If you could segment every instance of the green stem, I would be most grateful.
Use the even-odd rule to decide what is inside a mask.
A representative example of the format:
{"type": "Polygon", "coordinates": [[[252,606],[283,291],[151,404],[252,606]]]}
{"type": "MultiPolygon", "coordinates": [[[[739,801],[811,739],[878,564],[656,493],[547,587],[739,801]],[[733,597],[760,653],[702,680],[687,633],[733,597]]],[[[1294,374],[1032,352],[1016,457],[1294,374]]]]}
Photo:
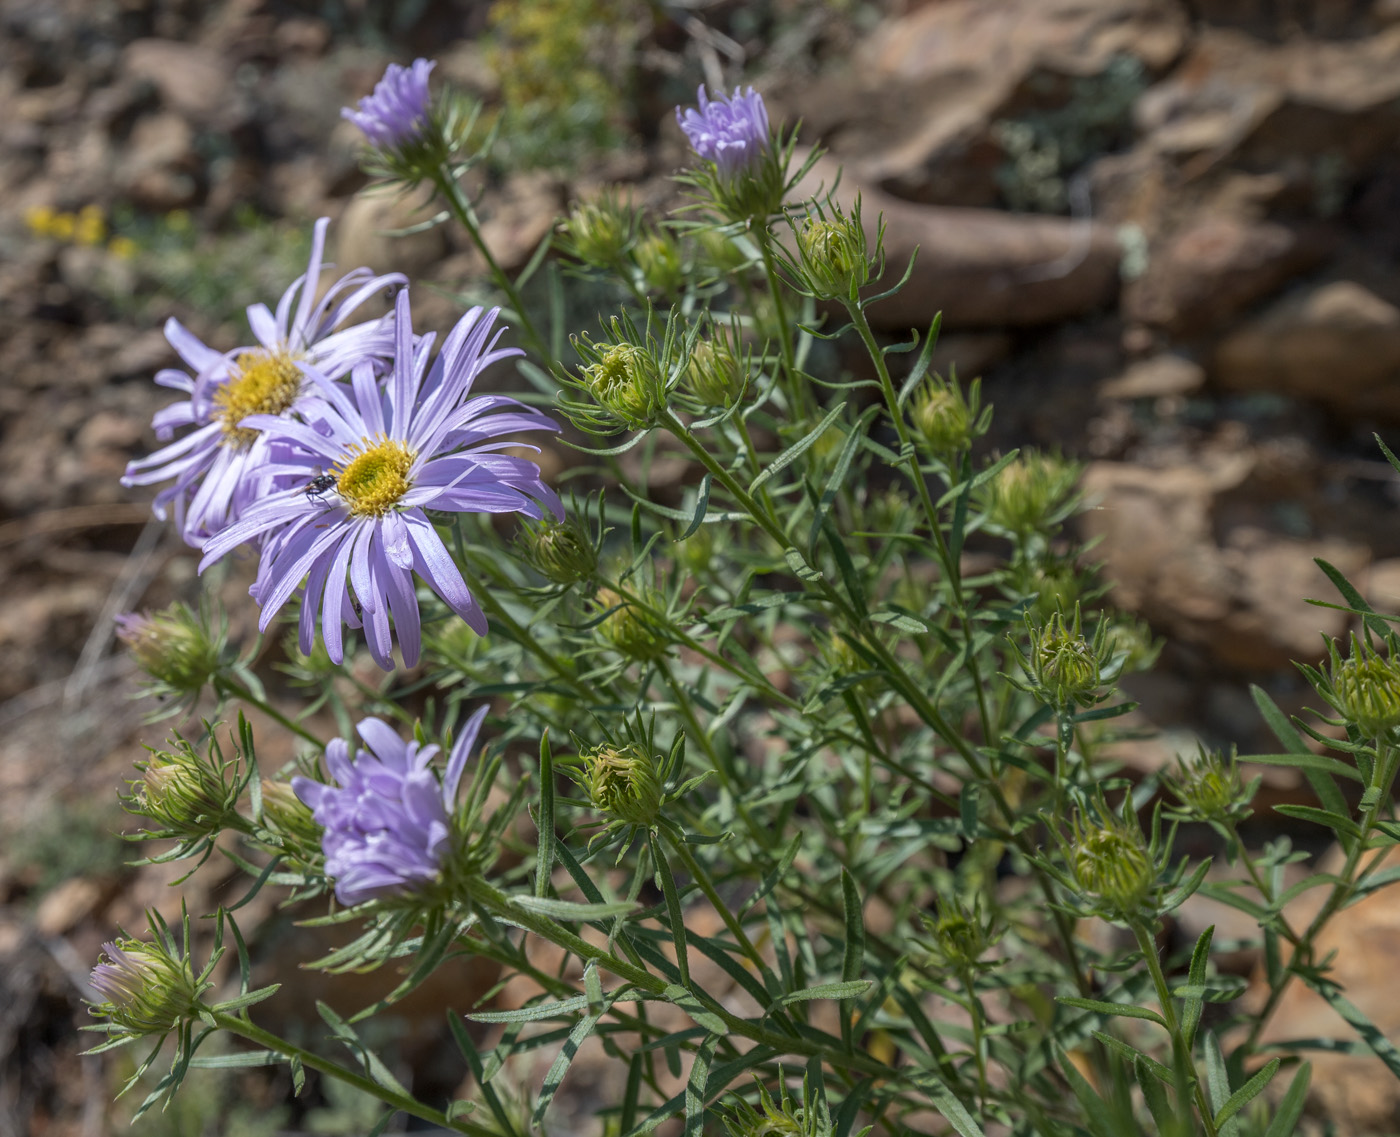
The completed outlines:
{"type": "Polygon", "coordinates": [[[669,826],[663,825],[662,830],[668,841],[715,910],[720,916],[739,946],[765,979],[769,977],[768,964],[750,940],[739,921],[720,897],[707,872],[690,850],[680,835],[669,826]]]}
{"type": "Polygon", "coordinates": [[[216,694],[221,700],[230,696],[234,697],[255,708],[285,728],[311,743],[319,750],[324,749],[324,741],[279,711],[266,700],[256,696],[247,687],[235,680],[225,677],[219,677],[214,682],[216,694]]]}
{"type": "Polygon", "coordinates": [[[1194,1101],[1208,1137],[1217,1137],[1213,1111],[1207,1098],[1202,1083],[1194,1074],[1194,1063],[1187,1041],[1182,1035],[1173,1000],[1158,954],[1155,942],[1149,929],[1139,921],[1132,921],[1131,927],[1151,974],[1161,1010],[1161,1014],[1172,1042],[1173,1049],[1182,1068],[1192,1072],[1194,1101]]]}
{"type": "Polygon", "coordinates": [[[546,343],[535,326],[514,283],[497,261],[482,237],[474,211],[456,178],[444,167],[435,172],[433,182],[455,217],[465,230],[484,261],[495,284],[507,298],[519,323],[519,329],[533,354],[542,360],[549,360],[550,353],[546,343]]]}
{"type": "Polygon", "coordinates": [[[304,1066],[349,1085],[381,1101],[392,1108],[419,1118],[441,1128],[475,1137],[495,1137],[497,1130],[462,1119],[451,1119],[443,1112],[429,1107],[411,1097],[382,1085],[365,1076],[293,1044],[253,1024],[250,1020],[214,1010],[210,1015],[218,1027],[268,1050],[298,1061],[304,1066]]]}

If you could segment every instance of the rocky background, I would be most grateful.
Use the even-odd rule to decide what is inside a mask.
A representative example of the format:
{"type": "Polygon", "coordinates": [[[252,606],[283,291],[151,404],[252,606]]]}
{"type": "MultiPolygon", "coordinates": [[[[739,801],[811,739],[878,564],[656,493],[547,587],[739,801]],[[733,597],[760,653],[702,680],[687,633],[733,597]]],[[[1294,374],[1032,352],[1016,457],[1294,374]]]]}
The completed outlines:
{"type": "MultiPolygon", "coordinates": [[[[78,1057],[87,970],[116,925],[137,932],[145,905],[171,906],[167,869],[129,870],[114,795],[143,742],[159,744],[165,727],[141,725],[129,667],[111,641],[112,614],[193,594],[193,559],[117,480],[127,460],[150,449],[149,416],[168,399],[149,377],[174,361],[159,328],[173,314],[220,348],[240,342],[241,306],[276,296],[303,267],[310,219],[332,215],[340,264],[400,269],[442,288],[415,292],[417,322],[446,327],[479,285],[474,256],[440,229],[393,241],[382,230],[414,223],[416,202],[364,195],[355,134],[337,110],[368,91],[386,63],[430,54],[445,77],[499,107],[566,98],[593,114],[571,138],[523,132],[476,175],[488,240],[506,263],[520,263],[570,199],[610,180],[632,183],[637,200],[669,204],[685,146],[669,115],[700,81],[758,83],[775,118],[803,119],[803,142],[823,141],[871,215],[884,210],[892,263],[921,248],[910,286],[877,313],[893,336],[944,311],[940,366],[983,379],[997,415],[990,447],[1038,444],[1083,459],[1093,508],[1081,521],[1120,605],[1168,641],[1156,671],[1131,683],[1157,738],[1118,747],[1128,768],[1147,775],[1195,740],[1271,751],[1247,691],[1256,682],[1292,711],[1308,702],[1292,660],[1314,660],[1348,617],[1303,601],[1333,597],[1313,558],[1341,567],[1382,610],[1400,610],[1400,485],[1372,438],[1400,442],[1400,4],[1393,0],[939,0],[654,4],[580,0],[546,47],[530,46],[527,15],[548,2],[312,0],[0,0],[0,659],[0,1135],[121,1133],[132,1107],[109,1104],[121,1067],[78,1057]],[[604,76],[580,98],[531,75],[604,76]]],[[[137,1133],[361,1132],[373,1122],[361,1103],[315,1085],[294,1105],[276,1078],[210,1080],[137,1133]]],[[[1395,900],[1380,892],[1336,920],[1342,982],[1393,1039],[1400,1028],[1387,967],[1400,942],[1395,900]]],[[[1331,1054],[1314,1080],[1313,1118],[1359,1135],[1400,1129],[1400,1092],[1370,1060],[1331,1054]]],[[[492,979],[467,971],[405,1012],[394,1052],[422,1086],[458,1076],[439,1043],[443,1000],[465,1007],[492,979]]],[[[319,951],[267,910],[258,950],[269,973],[334,1002],[335,985],[306,979],[293,964],[319,951]]],[[[1300,995],[1278,1016],[1278,1036],[1345,1035],[1341,1023],[1300,995]]],[[[1219,920],[1218,939],[1250,932],[1204,902],[1182,914],[1184,938],[1219,920]]],[[[1258,804],[1309,799],[1296,778],[1269,771],[1258,804]]],[[[577,1063],[568,1107],[586,1130],[593,1088],[577,1063]]],[[[216,870],[196,880],[211,899],[226,885],[216,870]]],[[[1261,807],[1260,840],[1284,833],[1261,807]]],[[[234,635],[246,633],[247,605],[233,604],[234,635]]],[[[1243,951],[1233,963],[1245,977],[1258,962],[1243,951]]],[[[269,732],[263,759],[287,759],[269,732]]]]}

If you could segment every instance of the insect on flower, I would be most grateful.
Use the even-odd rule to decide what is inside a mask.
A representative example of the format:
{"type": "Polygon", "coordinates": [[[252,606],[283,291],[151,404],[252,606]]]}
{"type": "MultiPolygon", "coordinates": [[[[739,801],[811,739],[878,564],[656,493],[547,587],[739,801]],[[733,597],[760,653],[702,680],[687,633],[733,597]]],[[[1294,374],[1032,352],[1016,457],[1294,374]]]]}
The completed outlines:
{"type": "Polygon", "coordinates": [[[337,480],[334,475],[322,473],[315,476],[305,487],[304,493],[308,499],[319,501],[323,500],[323,495],[329,490],[335,487],[337,480]]]}

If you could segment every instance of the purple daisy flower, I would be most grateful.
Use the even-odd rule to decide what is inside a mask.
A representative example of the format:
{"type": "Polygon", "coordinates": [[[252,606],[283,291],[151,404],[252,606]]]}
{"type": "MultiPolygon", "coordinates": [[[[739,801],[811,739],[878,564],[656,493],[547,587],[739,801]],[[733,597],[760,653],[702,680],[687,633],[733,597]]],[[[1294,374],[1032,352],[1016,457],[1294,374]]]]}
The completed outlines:
{"type": "Polygon", "coordinates": [[[258,345],[220,353],[208,347],[172,317],[164,328],[168,341],[195,373],[165,368],[154,377],[157,384],[185,392],[189,397],[158,412],[152,421],[158,440],[169,440],[178,427],[192,426],[196,429],[145,458],[130,462],[121,481],[127,487],[171,481],[154,499],[155,514],[163,519],[171,505],[184,540],[197,548],[267,492],[268,441],[260,430],[244,422],[251,415],[289,416],[303,412],[309,399],[318,397],[300,369],[304,362],[337,379],[365,358],[387,360],[395,345],[391,316],[335,330],[354,310],[381,290],[408,283],[403,273],[378,274],[361,267],[342,277],[317,300],[328,218],[317,221],[307,271],[284,292],[274,314],[262,303],[251,305],[246,313],[258,345]]]}
{"type": "Polygon", "coordinates": [[[409,68],[389,63],[384,75],[376,85],[372,94],[361,99],[357,109],[342,107],[341,116],[357,125],[372,145],[382,150],[397,149],[422,137],[429,120],[429,74],[436,63],[419,57],[409,68]]]}
{"type": "Polygon", "coordinates": [[[489,364],[522,352],[496,347],[501,331],[491,334],[498,310],[471,309],[455,326],[429,372],[430,335],[414,341],[406,290],[399,294],[395,316],[396,347],[392,374],[382,391],[369,364],[355,366],[349,391],[307,366],[306,373],[324,399],[315,424],[261,414],[247,421],[277,442],[269,473],[291,487],[272,493],[205,544],[201,571],[247,540],[262,548],[258,578],[250,592],[262,607],[260,629],[264,629],[305,579],[299,631],[302,651],[311,651],[318,607],[323,639],[330,658],[338,664],[343,658],[343,626],[364,627],[369,650],[380,667],[392,669],[391,615],[406,666],[417,664],[421,645],[420,614],[412,580],[415,572],[480,635],[488,631],[485,618],[426,512],[518,512],[540,519],[546,507],[562,520],[563,507],[532,461],[493,452],[513,444],[502,436],[529,430],[559,430],[554,420],[502,395],[467,398],[474,378],[489,364]]]}
{"type": "Polygon", "coordinates": [[[699,109],[676,107],[677,120],[696,153],[702,158],[715,163],[722,175],[729,178],[737,173],[752,170],[772,148],[767,112],[762,97],[751,86],[742,92],[737,86],[732,96],[720,95],[711,101],[702,83],[697,94],[699,109]]]}
{"type": "Polygon", "coordinates": [[[450,844],[452,814],[460,780],[487,710],[483,705],[469,719],[453,747],[441,784],[430,766],[440,747],[403,741],[391,727],[375,717],[360,721],[356,730],[369,749],[360,750],[352,762],[347,741],[334,739],[326,747],[326,764],[335,784],[324,784],[302,776],[292,779],[292,787],[324,830],[322,838],[326,875],[335,882],[335,893],[340,902],[350,907],[372,899],[413,893],[438,879],[450,844]]]}

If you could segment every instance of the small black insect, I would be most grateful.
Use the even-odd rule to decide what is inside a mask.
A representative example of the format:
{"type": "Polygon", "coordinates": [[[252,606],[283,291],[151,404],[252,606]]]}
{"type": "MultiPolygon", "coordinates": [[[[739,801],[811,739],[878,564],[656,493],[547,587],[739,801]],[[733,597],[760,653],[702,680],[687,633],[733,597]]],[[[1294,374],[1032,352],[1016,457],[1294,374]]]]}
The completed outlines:
{"type": "Polygon", "coordinates": [[[309,500],[322,500],[322,495],[336,485],[337,480],[335,476],[328,474],[319,474],[310,481],[305,488],[305,494],[309,500]]]}

